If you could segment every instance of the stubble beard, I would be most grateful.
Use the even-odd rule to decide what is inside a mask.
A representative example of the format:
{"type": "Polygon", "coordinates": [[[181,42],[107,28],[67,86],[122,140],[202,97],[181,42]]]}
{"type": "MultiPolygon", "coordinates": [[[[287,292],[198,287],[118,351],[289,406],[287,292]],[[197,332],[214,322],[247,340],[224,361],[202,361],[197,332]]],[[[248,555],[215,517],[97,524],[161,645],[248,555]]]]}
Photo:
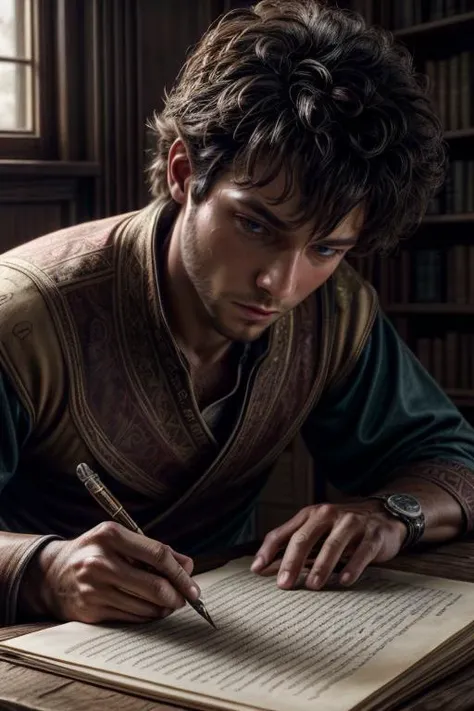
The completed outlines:
{"type": "Polygon", "coordinates": [[[183,266],[201,307],[199,311],[199,317],[206,326],[210,327],[225,338],[231,341],[248,342],[256,340],[263,332],[265,328],[257,329],[254,334],[248,328],[246,333],[239,333],[226,326],[219,314],[219,305],[213,293],[211,278],[207,273],[205,260],[198,247],[197,233],[194,222],[194,209],[188,220],[185,233],[181,245],[181,254],[183,266]]]}
{"type": "Polygon", "coordinates": [[[216,314],[215,301],[213,294],[211,279],[206,272],[206,262],[198,248],[197,231],[195,227],[195,207],[191,213],[187,222],[185,233],[181,245],[181,249],[182,261],[185,271],[197,298],[197,302],[200,306],[198,318],[207,326],[211,327],[221,335],[233,341],[233,335],[229,332],[216,314]]]}

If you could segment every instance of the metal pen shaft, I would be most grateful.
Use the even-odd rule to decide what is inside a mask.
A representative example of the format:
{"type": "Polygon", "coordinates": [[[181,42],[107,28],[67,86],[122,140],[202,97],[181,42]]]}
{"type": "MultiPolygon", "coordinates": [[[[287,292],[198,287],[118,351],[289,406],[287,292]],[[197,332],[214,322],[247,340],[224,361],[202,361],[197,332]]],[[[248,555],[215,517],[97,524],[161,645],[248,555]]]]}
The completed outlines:
{"type": "MultiPolygon", "coordinates": [[[[88,491],[97,502],[108,514],[111,518],[130,530],[139,534],[144,535],[144,533],[116,498],[101,481],[99,476],[85,463],[80,463],[77,467],[76,472],[79,479],[84,485],[88,491]]],[[[191,607],[213,627],[217,629],[202,600],[199,599],[195,600],[185,597],[186,600],[191,607]]],[[[155,569],[149,566],[150,571],[156,573],[155,569]]]]}

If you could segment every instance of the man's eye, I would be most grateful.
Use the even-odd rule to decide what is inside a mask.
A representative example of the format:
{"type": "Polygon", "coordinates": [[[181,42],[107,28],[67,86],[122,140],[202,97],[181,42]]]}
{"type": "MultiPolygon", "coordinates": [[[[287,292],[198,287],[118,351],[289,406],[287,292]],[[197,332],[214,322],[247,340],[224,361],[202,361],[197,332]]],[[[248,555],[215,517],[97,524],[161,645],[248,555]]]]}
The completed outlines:
{"type": "Polygon", "coordinates": [[[316,244],[312,246],[312,250],[316,256],[322,257],[328,259],[336,256],[344,251],[342,250],[333,248],[323,245],[316,244]]]}
{"type": "Polygon", "coordinates": [[[247,233],[255,235],[268,235],[268,230],[260,223],[250,218],[245,217],[241,216],[237,216],[237,220],[241,226],[247,233]]]}

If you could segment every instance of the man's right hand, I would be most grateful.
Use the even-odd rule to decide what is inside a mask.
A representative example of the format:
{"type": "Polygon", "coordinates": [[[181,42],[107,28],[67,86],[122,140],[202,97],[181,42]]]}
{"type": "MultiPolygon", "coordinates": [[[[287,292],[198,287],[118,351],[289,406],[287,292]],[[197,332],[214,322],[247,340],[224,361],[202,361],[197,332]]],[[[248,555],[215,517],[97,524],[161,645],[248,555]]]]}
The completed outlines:
{"type": "Polygon", "coordinates": [[[130,531],[115,522],[104,522],[75,539],[68,541],[52,541],[41,550],[30,565],[23,580],[21,595],[24,605],[35,613],[66,621],[80,621],[91,624],[106,621],[119,621],[141,622],[164,617],[185,604],[184,596],[196,599],[200,594],[199,588],[190,576],[194,565],[192,559],[176,552],[167,545],[130,531]],[[151,567],[154,572],[145,571],[145,566],[151,567]]]}

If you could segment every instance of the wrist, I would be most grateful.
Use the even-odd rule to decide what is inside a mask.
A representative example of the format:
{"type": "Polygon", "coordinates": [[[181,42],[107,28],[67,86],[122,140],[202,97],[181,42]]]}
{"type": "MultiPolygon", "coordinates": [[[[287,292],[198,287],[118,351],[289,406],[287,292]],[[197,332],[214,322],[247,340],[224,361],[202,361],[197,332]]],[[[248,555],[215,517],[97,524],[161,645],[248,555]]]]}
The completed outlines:
{"type": "Polygon", "coordinates": [[[48,575],[53,561],[56,557],[64,541],[59,541],[55,540],[50,542],[41,548],[33,557],[29,563],[23,575],[20,586],[18,602],[20,617],[30,619],[36,619],[46,617],[52,617],[54,608],[52,591],[51,587],[48,583],[48,575]]]}
{"type": "Polygon", "coordinates": [[[425,528],[425,516],[420,502],[414,495],[397,492],[392,493],[379,493],[368,497],[374,500],[378,500],[385,510],[389,517],[401,523],[405,530],[405,537],[400,548],[408,548],[414,546],[422,538],[425,528]]]}
{"type": "Polygon", "coordinates": [[[373,500],[373,502],[375,509],[384,519],[389,524],[394,536],[399,542],[399,550],[402,550],[405,546],[408,537],[409,531],[406,523],[389,512],[384,505],[383,501],[379,500],[373,500]]]}

